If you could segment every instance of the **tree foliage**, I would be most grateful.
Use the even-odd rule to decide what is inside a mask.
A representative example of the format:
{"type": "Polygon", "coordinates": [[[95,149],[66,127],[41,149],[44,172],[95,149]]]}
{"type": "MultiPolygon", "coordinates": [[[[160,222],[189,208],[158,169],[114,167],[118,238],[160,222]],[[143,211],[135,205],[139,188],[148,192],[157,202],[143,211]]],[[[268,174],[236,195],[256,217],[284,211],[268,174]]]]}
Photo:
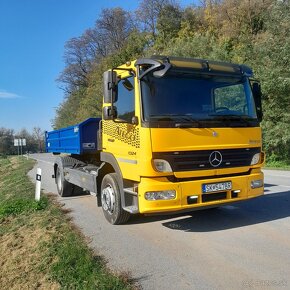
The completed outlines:
{"type": "Polygon", "coordinates": [[[11,155],[21,153],[20,147],[14,146],[14,139],[26,139],[26,146],[22,146],[22,153],[31,152],[44,152],[44,132],[38,127],[34,127],[32,133],[29,133],[25,128],[16,133],[11,129],[3,128],[3,126],[0,130],[0,156],[11,155]]]}
{"type": "Polygon", "coordinates": [[[169,5],[173,7],[176,6],[176,2],[173,0],[144,0],[140,3],[139,7],[136,12],[137,20],[138,23],[142,30],[147,32],[151,35],[153,39],[156,39],[157,35],[157,22],[162,11],[165,7],[169,6],[169,5]]]}
{"type": "Polygon", "coordinates": [[[264,119],[262,123],[264,138],[264,145],[269,159],[290,161],[290,11],[290,0],[202,0],[198,6],[191,5],[182,9],[175,0],[141,0],[135,13],[130,13],[120,8],[104,9],[96,21],[95,27],[88,29],[78,38],[74,38],[68,41],[65,47],[65,61],[66,67],[58,79],[65,90],[65,97],[56,112],[54,126],[58,128],[82,121],[85,117],[101,116],[102,90],[102,75],[105,70],[141,56],[148,56],[155,53],[169,55],[212,59],[249,64],[254,70],[256,78],[260,79],[263,91],[263,97],[264,119]]]}

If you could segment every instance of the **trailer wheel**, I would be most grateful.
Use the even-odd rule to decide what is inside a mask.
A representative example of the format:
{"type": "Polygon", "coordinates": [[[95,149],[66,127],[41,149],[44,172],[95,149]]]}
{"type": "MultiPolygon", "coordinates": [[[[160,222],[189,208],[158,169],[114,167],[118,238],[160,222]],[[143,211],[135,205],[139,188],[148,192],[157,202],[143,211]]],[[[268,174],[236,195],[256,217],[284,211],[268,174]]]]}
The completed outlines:
{"type": "Polygon", "coordinates": [[[126,223],[130,217],[129,213],[123,210],[121,203],[121,197],[120,190],[117,179],[117,173],[111,173],[106,175],[105,175],[102,181],[101,188],[101,200],[103,212],[105,217],[110,223],[115,225],[120,224],[126,223]]]}
{"type": "Polygon", "coordinates": [[[56,179],[55,179],[57,187],[58,193],[61,197],[64,197],[71,196],[73,191],[73,185],[67,181],[65,180],[63,172],[60,168],[61,167],[57,166],[56,173],[56,179]]]}

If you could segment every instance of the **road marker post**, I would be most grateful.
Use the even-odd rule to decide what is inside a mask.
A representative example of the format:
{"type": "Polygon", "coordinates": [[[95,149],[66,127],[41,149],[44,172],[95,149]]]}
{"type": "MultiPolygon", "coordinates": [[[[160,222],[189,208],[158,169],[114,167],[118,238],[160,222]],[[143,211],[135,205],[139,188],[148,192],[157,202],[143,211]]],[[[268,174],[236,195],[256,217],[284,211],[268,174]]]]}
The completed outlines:
{"type": "Polygon", "coordinates": [[[36,183],[35,196],[35,200],[38,201],[40,200],[41,183],[41,168],[37,168],[36,177],[36,183]]]}

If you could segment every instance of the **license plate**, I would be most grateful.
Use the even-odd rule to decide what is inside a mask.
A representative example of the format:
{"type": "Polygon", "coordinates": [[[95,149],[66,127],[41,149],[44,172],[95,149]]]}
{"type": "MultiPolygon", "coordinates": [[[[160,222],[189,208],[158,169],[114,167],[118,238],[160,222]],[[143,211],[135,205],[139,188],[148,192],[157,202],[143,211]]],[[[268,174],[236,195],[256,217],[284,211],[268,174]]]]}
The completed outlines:
{"type": "Polygon", "coordinates": [[[226,182],[215,183],[207,184],[202,184],[202,192],[205,193],[216,192],[220,191],[231,190],[232,188],[232,182],[230,181],[226,182]]]}

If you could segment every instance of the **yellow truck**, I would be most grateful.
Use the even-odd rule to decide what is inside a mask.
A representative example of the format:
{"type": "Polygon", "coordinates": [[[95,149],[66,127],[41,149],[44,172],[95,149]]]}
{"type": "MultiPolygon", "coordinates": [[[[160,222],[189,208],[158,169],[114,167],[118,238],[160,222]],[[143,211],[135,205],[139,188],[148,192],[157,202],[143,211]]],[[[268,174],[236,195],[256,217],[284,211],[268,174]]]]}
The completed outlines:
{"type": "Polygon", "coordinates": [[[262,195],[264,191],[263,174],[261,170],[264,160],[260,123],[262,119],[261,92],[259,83],[253,79],[253,73],[249,66],[198,59],[158,56],[132,61],[104,73],[104,94],[102,118],[92,118],[74,126],[46,133],[47,152],[69,154],[57,156],[54,167],[56,183],[60,196],[68,196],[79,190],[85,190],[96,196],[98,205],[102,207],[106,219],[112,224],[119,224],[127,222],[131,214],[144,214],[177,213],[218,206],[248,199],[262,195]]]}

